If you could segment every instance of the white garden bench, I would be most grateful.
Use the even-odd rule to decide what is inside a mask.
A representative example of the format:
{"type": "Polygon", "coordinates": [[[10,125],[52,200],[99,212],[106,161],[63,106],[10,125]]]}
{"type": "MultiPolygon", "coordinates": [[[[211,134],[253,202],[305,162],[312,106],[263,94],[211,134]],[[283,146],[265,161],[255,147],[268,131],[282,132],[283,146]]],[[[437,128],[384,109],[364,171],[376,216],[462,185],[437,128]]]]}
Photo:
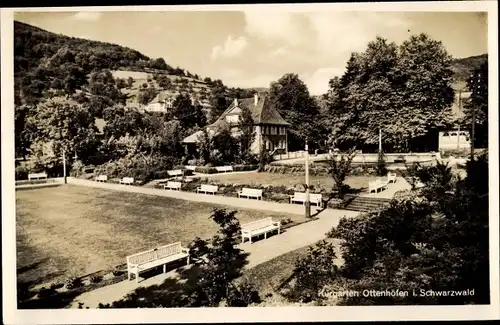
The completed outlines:
{"type": "Polygon", "coordinates": [[[231,166],[219,166],[217,167],[214,168],[218,171],[216,172],[233,172],[233,167],[231,166]]]}
{"type": "Polygon", "coordinates": [[[208,193],[215,195],[218,190],[218,186],[213,185],[209,185],[203,184],[201,186],[196,189],[197,193],[201,193],[210,194],[208,193]]]}
{"type": "Polygon", "coordinates": [[[164,189],[176,190],[180,191],[183,183],[179,182],[168,181],[167,184],[164,185],[164,189]]]}
{"type": "Polygon", "coordinates": [[[134,178],[130,177],[125,177],[120,180],[120,184],[131,185],[134,183],[134,178]]]}
{"type": "Polygon", "coordinates": [[[170,177],[174,177],[183,176],[183,171],[181,170],[170,170],[172,171],[167,171],[167,173],[170,177]]]}
{"type": "MultiPolygon", "coordinates": [[[[302,192],[295,192],[294,195],[290,195],[290,203],[294,203],[301,202],[299,203],[305,204],[306,200],[306,193],[302,192]]],[[[323,200],[322,199],[322,194],[313,193],[309,193],[309,202],[318,206],[318,207],[322,207],[323,200]]]]}
{"type": "Polygon", "coordinates": [[[190,170],[194,172],[196,168],[196,166],[191,166],[187,165],[189,166],[185,166],[186,170],[190,170]]]}
{"type": "Polygon", "coordinates": [[[181,242],[175,242],[177,243],[170,244],[146,251],[127,256],[127,265],[128,279],[130,282],[131,274],[135,274],[136,282],[139,282],[139,273],[151,269],[160,265],[163,265],[163,271],[165,274],[166,268],[166,264],[178,260],[182,259],[187,257],[187,264],[190,265],[189,250],[181,246],[181,242]]]}
{"type": "Polygon", "coordinates": [[[392,183],[390,182],[395,183],[396,181],[396,176],[398,176],[394,173],[389,172],[387,175],[387,179],[388,183],[392,183]]]}
{"type": "Polygon", "coordinates": [[[383,190],[386,189],[389,182],[387,179],[378,178],[374,181],[370,181],[369,184],[369,193],[373,192],[374,190],[377,194],[379,190],[383,190]]]}
{"type": "Polygon", "coordinates": [[[252,237],[255,237],[264,234],[266,240],[267,238],[267,233],[277,230],[279,235],[281,230],[280,228],[281,226],[280,222],[273,221],[271,217],[267,218],[241,225],[242,240],[242,244],[247,237],[250,243],[252,243],[252,237]]]}
{"type": "Polygon", "coordinates": [[[243,188],[242,190],[238,192],[238,196],[239,198],[244,197],[251,198],[255,198],[258,200],[262,200],[262,189],[243,188]]]}
{"type": "Polygon", "coordinates": [[[32,173],[28,174],[28,180],[41,179],[47,179],[48,177],[47,173],[46,172],[42,172],[40,173],[32,173]]]}
{"type": "Polygon", "coordinates": [[[95,181],[100,182],[107,182],[108,178],[107,175],[98,175],[95,179],[95,181]]]}

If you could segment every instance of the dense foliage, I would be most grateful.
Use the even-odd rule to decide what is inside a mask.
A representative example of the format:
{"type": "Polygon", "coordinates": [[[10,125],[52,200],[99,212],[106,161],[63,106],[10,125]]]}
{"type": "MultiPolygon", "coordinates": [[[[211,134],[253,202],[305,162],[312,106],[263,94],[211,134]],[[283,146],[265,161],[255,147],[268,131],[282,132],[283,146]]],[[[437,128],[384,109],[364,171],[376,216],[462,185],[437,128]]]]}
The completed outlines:
{"type": "Polygon", "coordinates": [[[446,124],[449,119],[450,108],[454,97],[452,82],[451,57],[440,42],[431,39],[425,34],[410,37],[399,46],[380,37],[369,43],[365,51],[361,53],[353,53],[347,63],[346,70],[342,77],[330,80],[329,103],[330,109],[331,141],[341,148],[356,145],[376,145],[378,141],[378,133],[381,128],[384,138],[384,151],[408,151],[412,145],[417,146],[429,140],[425,137],[430,131],[446,124]]]}
{"type": "MultiPolygon", "coordinates": [[[[393,200],[388,207],[350,219],[342,219],[337,227],[330,232],[329,236],[341,240],[342,258],[344,263],[339,270],[339,276],[332,276],[323,288],[313,290],[323,290],[327,287],[334,287],[361,292],[365,290],[389,291],[393,290],[406,291],[408,295],[383,296],[379,297],[361,295],[341,298],[340,303],[350,305],[397,304],[466,304],[470,303],[483,304],[489,302],[489,254],[488,245],[489,239],[488,222],[489,218],[488,199],[488,161],[485,155],[467,164],[467,175],[465,180],[452,175],[451,168],[442,163],[431,167],[418,167],[413,175],[426,185],[421,189],[393,200]],[[474,290],[474,295],[428,295],[429,290],[436,292],[474,290]]],[[[308,271],[309,277],[324,279],[325,268],[321,265],[308,271]]],[[[315,297],[310,291],[304,298],[315,297]]],[[[300,270],[309,264],[302,261],[300,270]]],[[[333,258],[335,254],[328,254],[333,258]]]]}

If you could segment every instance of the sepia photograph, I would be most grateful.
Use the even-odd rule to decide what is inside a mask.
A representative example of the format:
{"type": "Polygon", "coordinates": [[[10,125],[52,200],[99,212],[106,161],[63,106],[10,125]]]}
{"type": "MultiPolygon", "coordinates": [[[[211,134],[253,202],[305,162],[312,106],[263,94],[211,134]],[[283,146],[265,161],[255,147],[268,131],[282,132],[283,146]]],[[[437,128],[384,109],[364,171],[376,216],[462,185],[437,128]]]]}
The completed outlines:
{"type": "MultiPolygon", "coordinates": [[[[291,311],[296,321],[325,311],[331,321],[338,307],[379,306],[383,319],[392,317],[389,307],[460,307],[463,316],[475,314],[467,308],[482,308],[482,318],[499,318],[498,303],[498,89],[497,15],[494,7],[483,2],[447,3],[440,8],[429,4],[359,4],[347,10],[334,4],[197,6],[41,8],[2,9],[2,203],[12,205],[2,209],[3,256],[4,296],[12,300],[13,323],[34,323],[24,312],[51,312],[52,318],[39,318],[40,323],[70,322],[69,318],[58,318],[58,312],[95,313],[100,309],[137,313],[121,321],[129,322],[157,308],[163,312],[190,311],[189,318],[169,318],[178,322],[196,319],[196,313],[216,312],[220,320],[249,320],[262,310],[269,321],[279,321],[291,311]]],[[[353,309],[344,319],[356,319],[363,309],[353,309]]]]}

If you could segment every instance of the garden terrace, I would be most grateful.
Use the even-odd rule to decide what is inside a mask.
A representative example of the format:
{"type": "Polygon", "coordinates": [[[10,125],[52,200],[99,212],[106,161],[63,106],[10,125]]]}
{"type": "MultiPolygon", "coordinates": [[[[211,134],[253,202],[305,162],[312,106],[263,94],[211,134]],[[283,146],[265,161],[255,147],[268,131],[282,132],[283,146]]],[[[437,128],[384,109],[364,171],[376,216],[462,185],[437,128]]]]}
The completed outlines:
{"type": "MultiPolygon", "coordinates": [[[[62,281],[71,276],[81,276],[104,269],[110,269],[125,262],[125,257],[136,252],[179,241],[185,246],[197,237],[208,238],[215,234],[218,226],[208,218],[215,205],[204,203],[186,201],[163,197],[67,185],[54,188],[47,188],[16,192],[17,232],[17,259],[18,281],[39,284],[62,281]]],[[[242,224],[268,217],[278,220],[291,218],[295,222],[305,221],[302,216],[238,209],[237,217],[242,224]]]]}

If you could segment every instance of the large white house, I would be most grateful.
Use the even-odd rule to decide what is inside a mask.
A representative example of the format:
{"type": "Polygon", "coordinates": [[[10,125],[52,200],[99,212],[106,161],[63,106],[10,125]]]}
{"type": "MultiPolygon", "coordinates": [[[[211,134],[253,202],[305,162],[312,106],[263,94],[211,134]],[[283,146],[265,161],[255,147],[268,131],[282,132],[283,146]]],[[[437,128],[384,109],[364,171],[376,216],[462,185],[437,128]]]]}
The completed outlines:
{"type": "MultiPolygon", "coordinates": [[[[209,134],[214,135],[220,127],[226,124],[230,126],[235,136],[238,132],[238,125],[242,108],[247,107],[252,114],[254,125],[255,135],[255,139],[251,146],[252,153],[259,153],[263,144],[266,150],[273,151],[278,149],[282,153],[288,153],[288,129],[291,124],[284,120],[277,110],[272,106],[268,97],[255,94],[254,98],[235,99],[219,118],[212,124],[207,127],[209,134]]],[[[195,152],[198,141],[198,137],[202,134],[201,130],[185,138],[183,142],[191,153],[195,152]]]]}

